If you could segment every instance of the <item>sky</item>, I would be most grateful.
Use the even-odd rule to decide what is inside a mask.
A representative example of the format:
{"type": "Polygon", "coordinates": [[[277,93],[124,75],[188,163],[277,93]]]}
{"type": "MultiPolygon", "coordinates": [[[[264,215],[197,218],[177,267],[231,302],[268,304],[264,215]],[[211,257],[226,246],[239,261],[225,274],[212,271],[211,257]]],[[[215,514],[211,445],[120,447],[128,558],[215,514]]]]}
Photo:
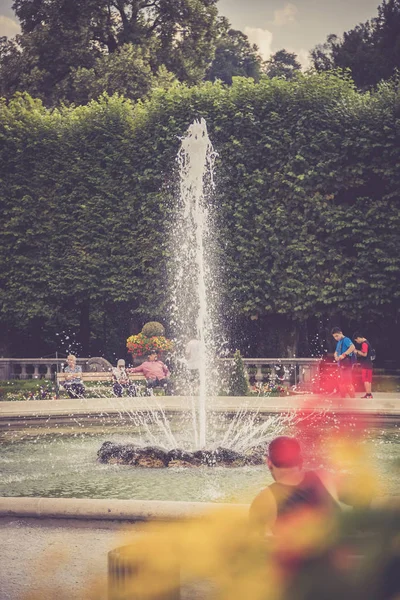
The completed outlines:
{"type": "MultiPolygon", "coordinates": [[[[220,14],[226,16],[231,23],[233,28],[241,30],[248,35],[250,41],[257,44],[265,61],[275,52],[283,48],[298,55],[299,60],[305,68],[308,64],[308,58],[309,52],[316,44],[325,42],[327,35],[334,33],[340,36],[358,24],[376,16],[380,0],[219,0],[218,6],[220,14]]],[[[11,38],[20,30],[11,7],[13,0],[0,0],[0,36],[6,35],[11,38]]]]}

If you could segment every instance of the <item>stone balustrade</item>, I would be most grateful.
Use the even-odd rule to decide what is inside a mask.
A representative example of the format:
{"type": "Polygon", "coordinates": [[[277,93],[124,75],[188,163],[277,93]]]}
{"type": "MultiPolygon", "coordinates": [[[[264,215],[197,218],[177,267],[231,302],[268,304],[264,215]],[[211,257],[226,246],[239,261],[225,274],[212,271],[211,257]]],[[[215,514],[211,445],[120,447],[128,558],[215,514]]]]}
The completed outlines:
{"type": "MultiPolygon", "coordinates": [[[[0,380],[23,379],[53,379],[56,372],[61,372],[66,364],[66,358],[0,358],[0,380]]],[[[100,357],[94,357],[92,358],[77,358],[77,364],[81,366],[83,371],[107,371],[111,369],[111,363],[100,357]]]]}
{"type": "MultiPolygon", "coordinates": [[[[259,383],[266,381],[275,381],[293,385],[311,386],[313,382],[318,378],[321,360],[317,358],[242,358],[249,377],[259,383]]],[[[53,379],[55,373],[61,371],[66,363],[66,358],[0,358],[0,380],[21,379],[53,379]]],[[[77,358],[77,364],[82,366],[82,371],[107,371],[111,369],[111,364],[100,356],[90,358],[77,358]]],[[[221,362],[228,365],[232,363],[233,359],[221,359],[221,362]]]]}
{"type": "MultiPolygon", "coordinates": [[[[275,382],[311,388],[313,383],[318,379],[320,368],[321,358],[242,358],[243,362],[248,373],[249,379],[254,379],[256,383],[268,382],[275,382]]],[[[223,359],[223,362],[232,363],[234,359],[223,359]]]]}

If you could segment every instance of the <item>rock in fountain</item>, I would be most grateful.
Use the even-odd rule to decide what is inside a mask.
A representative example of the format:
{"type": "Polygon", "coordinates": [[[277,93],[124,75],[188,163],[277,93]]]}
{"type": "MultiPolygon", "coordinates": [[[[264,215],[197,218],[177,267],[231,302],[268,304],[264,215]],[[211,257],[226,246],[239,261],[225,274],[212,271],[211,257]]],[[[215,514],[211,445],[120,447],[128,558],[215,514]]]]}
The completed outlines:
{"type": "Polygon", "coordinates": [[[214,450],[198,450],[191,452],[180,449],[175,449],[168,451],[156,446],[141,447],[133,444],[117,444],[106,440],[98,452],[98,459],[101,463],[110,464],[120,464],[143,468],[174,468],[213,467],[240,467],[248,465],[259,465],[264,463],[265,446],[257,446],[252,448],[244,454],[231,449],[219,447],[214,450]]]}

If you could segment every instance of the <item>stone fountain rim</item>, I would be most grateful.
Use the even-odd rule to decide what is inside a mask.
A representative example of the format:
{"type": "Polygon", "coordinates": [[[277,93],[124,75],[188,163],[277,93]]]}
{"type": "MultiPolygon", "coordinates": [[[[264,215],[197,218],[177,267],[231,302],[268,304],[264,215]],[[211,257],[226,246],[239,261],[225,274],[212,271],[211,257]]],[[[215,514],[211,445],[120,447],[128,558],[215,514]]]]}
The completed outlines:
{"type": "Polygon", "coordinates": [[[247,511],[250,505],[245,504],[235,504],[200,502],[139,500],[58,498],[38,497],[0,497],[0,518],[8,517],[19,518],[96,520],[105,521],[165,521],[187,519],[204,516],[213,511],[231,509],[247,511]]]}

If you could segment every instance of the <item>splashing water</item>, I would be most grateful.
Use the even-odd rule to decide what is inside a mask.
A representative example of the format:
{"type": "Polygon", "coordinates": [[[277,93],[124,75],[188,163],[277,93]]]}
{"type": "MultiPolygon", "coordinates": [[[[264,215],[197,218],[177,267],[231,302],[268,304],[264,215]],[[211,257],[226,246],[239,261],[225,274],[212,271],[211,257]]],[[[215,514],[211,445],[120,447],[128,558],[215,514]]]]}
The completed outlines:
{"type": "Polygon", "coordinates": [[[206,447],[207,437],[207,397],[213,393],[210,374],[215,363],[215,344],[216,329],[212,322],[212,312],[210,308],[213,288],[211,271],[213,258],[210,250],[211,228],[207,196],[213,187],[213,168],[216,155],[209,139],[205,120],[201,119],[190,126],[178,154],[178,161],[180,172],[180,196],[178,200],[177,215],[173,235],[173,246],[176,250],[175,262],[176,266],[174,293],[175,324],[177,331],[177,337],[183,340],[195,339],[197,347],[199,385],[197,406],[192,406],[194,436],[195,447],[202,448],[206,447]]]}
{"type": "MultiPolygon", "coordinates": [[[[148,398],[136,397],[134,409],[128,411],[125,403],[121,402],[121,418],[126,415],[140,432],[141,444],[160,447],[170,450],[178,448],[187,450],[202,449],[213,451],[223,447],[245,454],[255,447],[262,445],[292,425],[293,417],[288,415],[264,416],[261,407],[253,401],[242,405],[233,417],[224,411],[217,408],[217,388],[218,383],[217,352],[223,337],[218,325],[219,317],[218,287],[220,283],[216,261],[211,195],[214,188],[213,172],[216,155],[209,138],[205,119],[200,119],[191,125],[182,141],[178,156],[180,192],[177,196],[170,241],[173,252],[172,266],[173,271],[171,324],[177,344],[177,353],[182,354],[189,341],[196,341],[198,385],[193,385],[191,394],[186,395],[186,405],[181,412],[179,428],[173,427],[167,414],[154,396],[151,401],[152,406],[148,406],[148,398]]],[[[186,366],[183,370],[183,382],[187,376],[186,366]]],[[[119,404],[115,398],[113,405],[119,404]]]]}

